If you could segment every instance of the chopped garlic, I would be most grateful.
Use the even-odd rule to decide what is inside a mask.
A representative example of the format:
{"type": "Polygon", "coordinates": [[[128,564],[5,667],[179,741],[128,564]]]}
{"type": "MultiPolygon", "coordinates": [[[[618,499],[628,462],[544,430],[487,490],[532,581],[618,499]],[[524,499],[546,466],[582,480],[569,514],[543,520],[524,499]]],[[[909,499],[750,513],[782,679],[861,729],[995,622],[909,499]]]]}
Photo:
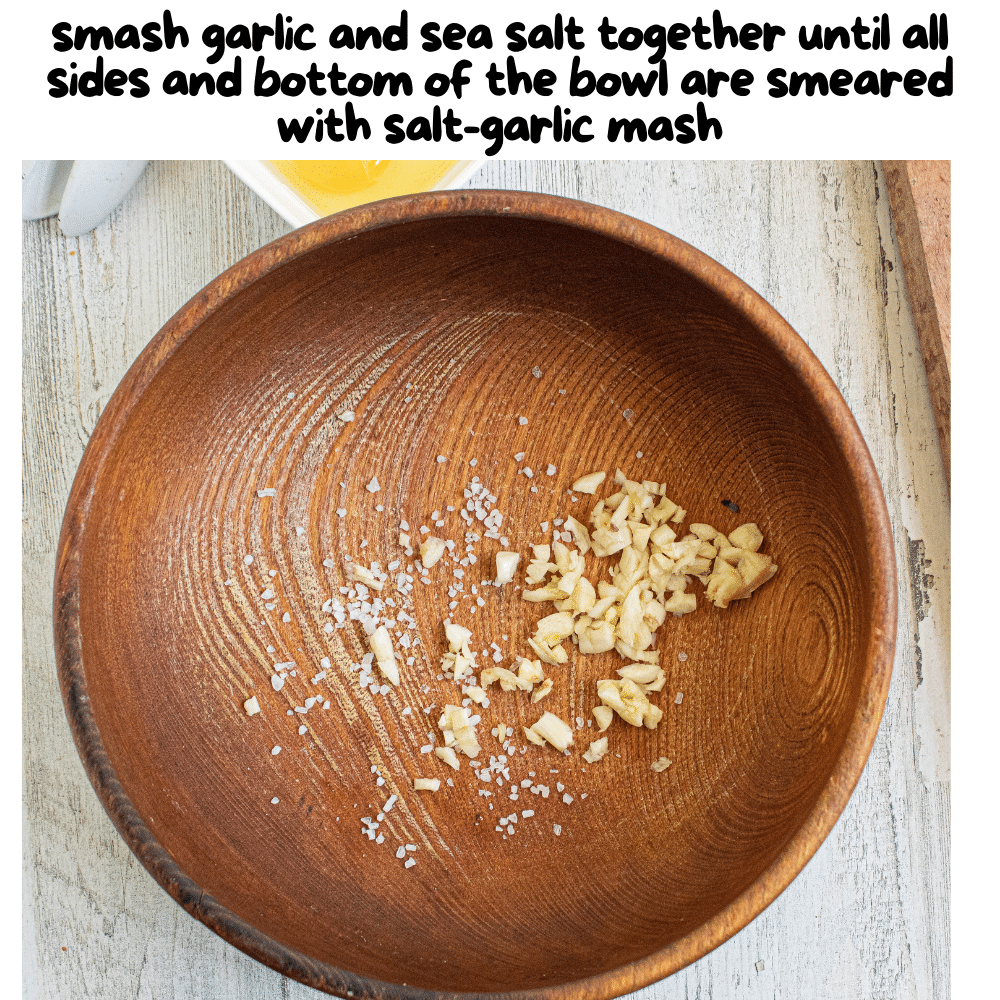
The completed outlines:
{"type": "Polygon", "coordinates": [[[455,751],[452,747],[447,746],[434,748],[434,754],[445,763],[457,771],[460,766],[459,760],[455,751]]]}
{"type": "Polygon", "coordinates": [[[415,778],[413,784],[414,790],[419,791],[425,790],[430,791],[438,791],[441,783],[439,778],[415,778]]]}
{"type": "Polygon", "coordinates": [[[610,726],[614,716],[614,710],[610,707],[604,704],[593,707],[592,713],[597,721],[600,733],[604,731],[610,726]]]}
{"type": "Polygon", "coordinates": [[[576,480],[571,488],[574,492],[578,492],[588,494],[595,494],[597,487],[606,479],[606,473],[602,472],[596,472],[585,475],[576,480]]]}
{"type": "Polygon", "coordinates": [[[541,700],[551,692],[553,686],[553,682],[551,678],[546,678],[539,687],[532,692],[531,699],[531,703],[535,704],[541,700]]]}
{"type": "Polygon", "coordinates": [[[420,553],[421,561],[425,569],[433,567],[441,558],[446,550],[446,544],[445,540],[429,535],[420,542],[420,553]]]}
{"type": "Polygon", "coordinates": [[[553,713],[546,711],[537,722],[530,727],[525,729],[526,736],[534,742],[546,741],[560,751],[566,750],[573,741],[573,732],[570,726],[553,713]]]}
{"type": "Polygon", "coordinates": [[[375,591],[381,592],[383,586],[383,582],[376,578],[370,570],[356,563],[351,563],[351,569],[352,579],[361,583],[375,591]]]}
{"type": "Polygon", "coordinates": [[[651,764],[651,770],[661,773],[671,766],[672,761],[664,757],[661,757],[651,764]]]}
{"type": "Polygon", "coordinates": [[[400,681],[398,669],[390,635],[386,627],[381,624],[369,637],[369,644],[381,673],[394,685],[399,685],[400,681]]]}
{"type": "Polygon", "coordinates": [[[260,707],[256,696],[252,696],[244,702],[244,708],[248,716],[252,716],[260,712],[260,707]]]}
{"type": "Polygon", "coordinates": [[[512,582],[520,556],[518,553],[507,551],[501,551],[496,553],[495,559],[496,567],[496,578],[494,582],[496,586],[500,586],[512,582]]]}

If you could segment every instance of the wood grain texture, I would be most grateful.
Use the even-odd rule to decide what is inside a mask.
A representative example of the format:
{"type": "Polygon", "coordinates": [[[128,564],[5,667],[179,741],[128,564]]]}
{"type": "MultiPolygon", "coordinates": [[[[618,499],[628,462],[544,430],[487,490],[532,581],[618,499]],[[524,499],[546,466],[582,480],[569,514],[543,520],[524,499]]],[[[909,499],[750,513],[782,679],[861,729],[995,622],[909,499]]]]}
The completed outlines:
{"type": "MultiPolygon", "coordinates": [[[[121,833],[158,881],[188,909],[253,955],[319,988],[361,996],[423,991],[610,997],[679,969],[742,927],[783,889],[827,834],[859,777],[882,715],[896,628],[895,568],[883,495],[856,426],[827,374],[780,317],[740,281],[686,244],[624,216],[565,200],[500,192],[463,192],[381,203],[299,230],[246,259],[200,292],[156,337],[133,366],[96,426],[68,502],[57,564],[56,639],[64,701],[89,775],[121,833]],[[655,733],[615,726],[612,755],[598,767],[525,745],[521,730],[538,716],[526,697],[492,692],[475,758],[506,754],[509,766],[493,790],[501,813],[526,807],[499,789],[553,767],[580,803],[524,797],[533,814],[505,832],[471,765],[452,775],[423,751],[429,712],[460,699],[462,686],[440,676],[442,617],[472,626],[476,650],[509,633],[500,655],[512,667],[539,615],[512,587],[490,590],[495,552],[549,538],[536,524],[587,512],[566,493],[580,473],[598,468],[665,483],[696,521],[730,532],[749,519],[759,525],[782,569],[761,598],[661,625],[667,723],[655,733]],[[351,559],[384,566],[414,553],[394,539],[401,519],[469,543],[462,504],[473,459],[511,538],[456,546],[414,591],[412,577],[392,575],[380,586],[402,666],[400,687],[378,694],[354,666],[366,653],[364,633],[320,607],[351,587],[351,559]],[[381,853],[358,826],[386,799],[381,853]],[[434,797],[412,792],[415,775],[454,778],[434,797]],[[518,738],[491,744],[487,731],[511,723],[518,738]],[[412,842],[417,873],[402,867],[396,848],[412,842]],[[648,767],[659,756],[677,761],[663,779],[648,767]],[[264,711],[251,722],[240,708],[254,694],[264,711]],[[668,708],[674,691],[685,691],[687,709],[668,708]],[[537,486],[513,455],[538,468],[537,486]],[[395,623],[405,609],[416,629],[395,623]]],[[[544,707],[562,719],[591,719],[597,682],[627,662],[614,651],[545,670],[556,684],[544,707]]],[[[590,579],[605,571],[591,555],[590,579]]]]}
{"type": "Polygon", "coordinates": [[[950,479],[951,427],[951,266],[951,192],[950,161],[910,161],[883,161],[911,307],[917,328],[936,420],[946,479],[950,479]]]}
{"type": "MultiPolygon", "coordinates": [[[[901,642],[883,730],[859,788],[830,838],[792,886],[746,930],[698,963],[645,991],[651,996],[947,996],[947,784],[923,782],[917,769],[920,689],[942,670],[941,584],[946,579],[947,535],[941,467],[923,445],[933,440],[925,382],[910,350],[915,336],[895,274],[880,258],[895,262],[884,190],[870,164],[584,164],[490,163],[477,184],[542,188],[626,209],[686,238],[734,270],[765,294],[807,339],[845,393],[869,442],[888,495],[896,532],[901,598],[901,642]]],[[[179,303],[227,265],[278,233],[282,226],[213,164],[153,164],[142,186],[91,242],[65,241],[41,224],[26,225],[26,443],[27,514],[25,575],[26,719],[26,879],[33,931],[25,936],[27,987],[33,996],[314,996],[247,959],[183,913],[133,860],[99,807],[72,747],[55,690],[48,617],[55,535],[68,487],[88,430],[76,429],[102,389],[101,378],[77,379],[89,367],[114,385],[135,353],[179,303]],[[117,241],[114,272],[134,261],[134,285],[113,297],[92,280],[111,259],[111,241],[117,241]],[[179,244],[200,222],[203,252],[160,256],[163,243],[179,244]],[[131,352],[121,350],[123,317],[134,330],[131,352]],[[157,313],[163,285],[181,292],[157,313]],[[80,334],[73,340],[73,295],[83,286],[76,313],[80,334]],[[48,391],[49,405],[36,405],[37,389],[48,391]],[[133,326],[142,315],[150,318],[137,336],[133,326]],[[225,197],[234,198],[234,215],[225,215],[225,197]],[[186,268],[201,274],[184,286],[186,268]],[[124,310],[127,298],[143,307],[124,310]]]]}

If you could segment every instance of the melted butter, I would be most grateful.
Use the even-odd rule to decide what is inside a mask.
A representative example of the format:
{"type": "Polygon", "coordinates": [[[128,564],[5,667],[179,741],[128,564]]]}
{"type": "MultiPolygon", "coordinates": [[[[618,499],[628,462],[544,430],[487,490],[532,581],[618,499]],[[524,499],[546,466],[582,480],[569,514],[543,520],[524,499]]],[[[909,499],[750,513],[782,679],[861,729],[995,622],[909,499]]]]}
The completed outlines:
{"type": "Polygon", "coordinates": [[[449,176],[456,173],[462,161],[410,160],[273,160],[269,162],[302,200],[322,216],[372,201],[434,189],[447,183],[449,176]]]}

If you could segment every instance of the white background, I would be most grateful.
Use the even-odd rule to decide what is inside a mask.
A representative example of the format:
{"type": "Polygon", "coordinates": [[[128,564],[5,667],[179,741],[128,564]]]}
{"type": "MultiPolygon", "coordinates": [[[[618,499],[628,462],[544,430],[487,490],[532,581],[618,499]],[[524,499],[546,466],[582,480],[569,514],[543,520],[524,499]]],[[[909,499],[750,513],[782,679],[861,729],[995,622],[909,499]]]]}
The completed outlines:
{"type": "Polygon", "coordinates": [[[595,3],[474,5],[452,2],[404,4],[399,0],[361,5],[169,3],[174,22],[187,28],[191,44],[169,50],[55,51],[51,27],[58,22],[121,26],[162,20],[163,4],[101,4],[99,8],[37,4],[22,15],[23,73],[17,87],[16,113],[24,131],[35,133],[35,154],[48,157],[91,149],[102,158],[133,156],[138,148],[151,158],[203,157],[252,158],[287,156],[291,147],[310,157],[394,156],[473,159],[482,156],[488,143],[471,134],[460,142],[387,144],[382,122],[387,114],[428,115],[435,103],[452,108],[466,125],[491,116],[551,116],[556,99],[576,117],[587,113],[594,121],[594,140],[586,143],[506,142],[502,154],[521,157],[708,158],[739,156],[782,158],[871,156],[873,139],[884,158],[944,158],[967,128],[955,110],[970,99],[975,42],[986,33],[982,18],[953,7],[948,12],[950,42],[947,52],[903,48],[906,26],[927,22],[935,6],[894,3],[873,5],[761,3],[726,3],[719,7],[724,22],[738,28],[746,22],[779,24],[787,30],[770,52],[731,48],[699,50],[691,37],[684,51],[666,50],[669,91],[666,97],[569,97],[569,79],[573,55],[596,74],[651,71],[646,44],[632,52],[604,49],[597,29],[606,14],[618,28],[694,23],[699,14],[711,25],[712,4],[595,3]],[[415,83],[413,97],[355,97],[354,108],[372,123],[371,141],[282,143],[275,123],[279,116],[303,118],[334,106],[342,116],[346,96],[253,97],[253,77],[258,56],[281,74],[307,70],[313,61],[325,72],[335,60],[345,72],[408,72],[415,83]],[[773,67],[812,72],[921,69],[928,74],[944,69],[947,54],[955,58],[958,98],[907,95],[898,83],[888,98],[876,95],[769,97],[766,76],[773,67]],[[583,51],[530,49],[514,55],[519,69],[533,73],[545,66],[558,74],[552,98],[531,94],[491,96],[484,76],[491,62],[506,66],[509,23],[553,24],[557,11],[583,25],[583,51]],[[723,138],[691,142],[607,143],[607,117],[671,117],[694,112],[699,99],[723,125],[723,138]],[[279,10],[295,26],[312,23],[312,51],[279,51],[267,43],[260,53],[234,48],[211,66],[201,33],[210,25],[273,24],[279,10]],[[146,67],[152,92],[147,96],[50,97],[46,76],[53,68],[93,69],[100,54],[106,69],[146,67]],[[797,40],[800,25],[852,25],[859,16],[869,27],[881,13],[888,13],[892,40],[888,51],[804,51],[797,40]],[[169,70],[192,72],[232,70],[235,55],[241,56],[243,91],[240,97],[165,95],[160,87],[169,70]],[[409,45],[405,51],[332,49],[327,38],[338,24],[386,26],[398,23],[403,7],[408,11],[409,45]],[[681,80],[690,69],[750,70],[755,78],[748,96],[738,98],[726,88],[713,100],[682,93],[681,80]],[[419,27],[431,22],[489,26],[494,47],[425,52],[419,27]],[[423,81],[433,72],[451,73],[458,59],[471,59],[470,82],[460,100],[452,94],[436,99],[423,92],[423,81]]]}

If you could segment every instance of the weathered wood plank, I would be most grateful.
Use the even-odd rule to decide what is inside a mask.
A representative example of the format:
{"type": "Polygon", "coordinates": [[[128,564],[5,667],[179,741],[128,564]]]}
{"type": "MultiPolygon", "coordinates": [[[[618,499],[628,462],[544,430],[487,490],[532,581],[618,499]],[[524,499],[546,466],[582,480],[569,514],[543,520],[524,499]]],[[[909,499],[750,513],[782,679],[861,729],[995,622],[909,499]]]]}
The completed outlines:
{"type": "MultiPolygon", "coordinates": [[[[641,993],[658,1000],[688,997],[944,998],[948,996],[949,786],[947,782],[948,506],[930,401],[889,217],[885,184],[872,163],[493,161],[471,182],[475,186],[538,190],[598,202],[665,228],[723,262],[775,305],[808,342],[840,386],[866,436],[887,495],[899,560],[900,628],[896,667],[882,729],[858,790],[830,838],[791,887],[749,927],[697,964],[641,993]]],[[[109,222],[84,239],[66,240],[52,221],[24,225],[24,551],[25,995],[34,999],[304,997],[317,995],[249,960],[181,911],[133,859],[93,795],[68,734],[56,682],[50,619],[53,555],[66,496],[88,435],[113,389],[146,341],[178,307],[220,271],[288,228],[219,163],[155,163],[109,222]]]]}

